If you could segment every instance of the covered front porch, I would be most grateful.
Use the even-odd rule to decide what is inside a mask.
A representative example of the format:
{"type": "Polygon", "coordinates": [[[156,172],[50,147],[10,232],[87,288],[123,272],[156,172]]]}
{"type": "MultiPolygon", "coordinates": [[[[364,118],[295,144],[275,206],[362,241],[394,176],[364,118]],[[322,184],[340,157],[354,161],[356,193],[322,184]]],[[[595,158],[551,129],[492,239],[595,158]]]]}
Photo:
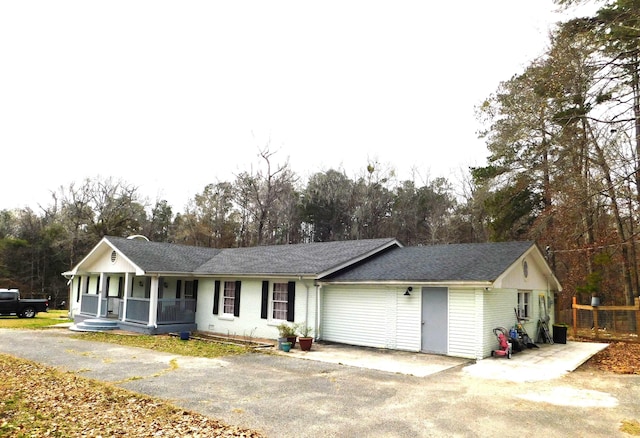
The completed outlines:
{"type": "Polygon", "coordinates": [[[156,334],[196,330],[195,315],[197,302],[194,284],[197,288],[197,282],[185,279],[142,276],[136,276],[130,273],[97,273],[78,276],[76,287],[77,296],[72,310],[74,322],[78,324],[89,319],[104,319],[112,322],[117,321],[117,328],[140,333],[156,334]]]}

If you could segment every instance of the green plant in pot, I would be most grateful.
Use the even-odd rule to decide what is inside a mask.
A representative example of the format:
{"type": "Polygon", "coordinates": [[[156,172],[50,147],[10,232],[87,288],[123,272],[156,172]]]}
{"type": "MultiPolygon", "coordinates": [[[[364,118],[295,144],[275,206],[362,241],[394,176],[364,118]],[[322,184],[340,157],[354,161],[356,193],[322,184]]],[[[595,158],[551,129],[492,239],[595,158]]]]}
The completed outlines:
{"type": "Polygon", "coordinates": [[[301,323],[297,325],[298,333],[298,339],[300,347],[302,351],[310,351],[313,342],[313,338],[311,335],[313,329],[305,323],[301,323]]]}
{"type": "Polygon", "coordinates": [[[286,322],[282,322],[277,326],[278,332],[279,330],[278,347],[282,351],[282,343],[287,342],[291,342],[291,348],[295,347],[296,337],[296,326],[286,322]]]}

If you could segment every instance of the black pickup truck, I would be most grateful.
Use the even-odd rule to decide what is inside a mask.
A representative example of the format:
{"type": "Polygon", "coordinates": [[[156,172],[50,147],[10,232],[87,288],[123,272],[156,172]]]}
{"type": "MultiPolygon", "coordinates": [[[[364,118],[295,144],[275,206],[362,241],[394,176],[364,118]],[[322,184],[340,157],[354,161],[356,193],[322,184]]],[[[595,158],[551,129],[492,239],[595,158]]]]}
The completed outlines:
{"type": "Polygon", "coordinates": [[[48,299],[21,299],[18,289],[0,289],[0,315],[16,315],[20,318],[33,318],[39,312],[48,312],[48,299]]]}

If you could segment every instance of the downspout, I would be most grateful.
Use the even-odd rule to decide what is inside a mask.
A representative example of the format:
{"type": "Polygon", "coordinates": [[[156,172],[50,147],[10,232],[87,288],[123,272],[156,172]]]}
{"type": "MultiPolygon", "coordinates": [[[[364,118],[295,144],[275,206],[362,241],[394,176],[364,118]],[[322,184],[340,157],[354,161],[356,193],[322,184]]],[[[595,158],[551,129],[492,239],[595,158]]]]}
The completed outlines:
{"type": "MultiPolygon", "coordinates": [[[[306,327],[308,325],[309,311],[309,285],[302,278],[302,276],[299,276],[299,281],[304,285],[306,290],[305,307],[305,316],[304,321],[306,327]]],[[[314,332],[315,334],[315,330],[314,328],[314,332]]],[[[315,326],[315,321],[314,324],[315,326]]]]}
{"type": "MultiPolygon", "coordinates": [[[[304,282],[301,275],[299,279],[306,289],[305,310],[305,325],[308,325],[309,311],[310,287],[305,280],[304,282]]],[[[318,337],[318,317],[319,311],[316,305],[316,311],[314,317],[314,324],[313,328],[314,338],[317,339],[318,337]]],[[[316,301],[318,301],[318,295],[316,295],[316,301]]]]}
{"type": "Polygon", "coordinates": [[[321,295],[322,285],[320,284],[316,284],[316,326],[317,324],[316,333],[316,338],[320,340],[320,334],[319,330],[321,326],[321,295]]]}

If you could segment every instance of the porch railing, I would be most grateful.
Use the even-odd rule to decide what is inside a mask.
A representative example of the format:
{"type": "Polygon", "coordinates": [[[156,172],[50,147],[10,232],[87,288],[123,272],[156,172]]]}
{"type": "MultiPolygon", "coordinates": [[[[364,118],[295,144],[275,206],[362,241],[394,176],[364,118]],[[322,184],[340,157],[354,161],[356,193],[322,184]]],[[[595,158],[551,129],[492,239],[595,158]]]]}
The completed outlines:
{"type": "MultiPolygon", "coordinates": [[[[195,323],[196,299],[158,299],[157,318],[157,324],[195,323]]],[[[147,298],[137,298],[129,297],[127,300],[125,321],[145,324],[149,324],[149,314],[150,300],[147,298]]],[[[81,304],[81,313],[85,314],[96,315],[98,308],[98,302],[99,296],[94,294],[83,294],[81,304]]],[[[102,299],[102,316],[107,316],[107,299],[102,299]]],[[[123,302],[120,302],[119,315],[122,315],[123,302]]]]}
{"type": "Polygon", "coordinates": [[[95,294],[82,294],[81,301],[81,307],[80,309],[81,313],[86,314],[96,315],[98,310],[99,295],[95,294]]]}
{"type": "Polygon", "coordinates": [[[149,310],[150,300],[147,298],[137,298],[129,297],[127,301],[125,321],[143,323],[147,324],[149,320],[149,310]]]}
{"type": "Polygon", "coordinates": [[[187,323],[194,323],[195,319],[196,299],[158,299],[157,322],[159,325],[164,324],[187,323]]]}
{"type": "MultiPolygon", "coordinates": [[[[83,294],[82,296],[80,313],[85,314],[97,316],[99,297],[99,295],[93,294],[83,294]]],[[[108,302],[106,298],[101,299],[101,312],[100,316],[104,317],[107,316],[107,308],[108,302]]]]}

